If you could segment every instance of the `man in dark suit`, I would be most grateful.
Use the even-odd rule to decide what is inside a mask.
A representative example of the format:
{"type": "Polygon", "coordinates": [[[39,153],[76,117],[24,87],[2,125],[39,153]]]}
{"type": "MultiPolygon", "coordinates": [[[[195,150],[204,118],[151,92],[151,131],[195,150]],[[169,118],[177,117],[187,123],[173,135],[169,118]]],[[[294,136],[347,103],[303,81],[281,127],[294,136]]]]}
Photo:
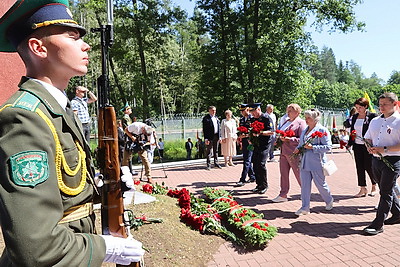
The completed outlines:
{"type": "Polygon", "coordinates": [[[263,124],[263,129],[258,133],[251,134],[250,139],[254,148],[253,152],[252,161],[256,179],[257,186],[252,191],[260,194],[264,194],[268,188],[266,163],[269,152],[271,137],[274,133],[273,123],[269,115],[261,112],[260,103],[255,103],[253,104],[249,104],[250,110],[253,117],[251,120],[252,124],[257,121],[263,124]]]}
{"type": "Polygon", "coordinates": [[[209,106],[208,109],[209,114],[203,117],[202,121],[203,129],[203,133],[205,140],[207,160],[207,170],[210,170],[211,166],[211,157],[213,154],[214,160],[214,166],[218,168],[222,168],[218,163],[218,144],[220,140],[220,122],[216,115],[216,106],[209,106]]]}

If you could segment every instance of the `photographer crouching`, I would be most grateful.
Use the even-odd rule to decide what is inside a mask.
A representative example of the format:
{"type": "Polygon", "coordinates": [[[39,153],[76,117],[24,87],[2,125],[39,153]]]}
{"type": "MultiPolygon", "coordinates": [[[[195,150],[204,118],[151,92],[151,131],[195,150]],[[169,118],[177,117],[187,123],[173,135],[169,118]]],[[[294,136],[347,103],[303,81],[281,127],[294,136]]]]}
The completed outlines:
{"type": "Polygon", "coordinates": [[[126,172],[130,172],[129,167],[129,162],[133,153],[138,153],[138,155],[141,159],[145,169],[145,177],[147,178],[147,182],[152,184],[151,170],[150,163],[147,156],[149,145],[150,136],[153,134],[153,128],[145,123],[139,122],[134,122],[125,128],[125,132],[127,136],[127,141],[125,145],[125,149],[123,154],[122,167],[122,171],[124,175],[126,172]]]}

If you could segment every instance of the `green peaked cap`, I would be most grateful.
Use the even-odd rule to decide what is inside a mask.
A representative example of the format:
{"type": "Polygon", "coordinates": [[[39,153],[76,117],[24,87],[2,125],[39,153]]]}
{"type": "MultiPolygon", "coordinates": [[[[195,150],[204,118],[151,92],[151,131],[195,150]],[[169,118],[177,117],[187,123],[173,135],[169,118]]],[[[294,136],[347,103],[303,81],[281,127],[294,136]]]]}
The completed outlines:
{"type": "Polygon", "coordinates": [[[16,52],[17,45],[37,29],[46,26],[53,25],[64,26],[76,28],[82,36],[86,33],[86,30],[75,21],[72,19],[72,14],[68,8],[69,4],[68,0],[17,0],[5,14],[0,19],[0,52],[16,52]]]}

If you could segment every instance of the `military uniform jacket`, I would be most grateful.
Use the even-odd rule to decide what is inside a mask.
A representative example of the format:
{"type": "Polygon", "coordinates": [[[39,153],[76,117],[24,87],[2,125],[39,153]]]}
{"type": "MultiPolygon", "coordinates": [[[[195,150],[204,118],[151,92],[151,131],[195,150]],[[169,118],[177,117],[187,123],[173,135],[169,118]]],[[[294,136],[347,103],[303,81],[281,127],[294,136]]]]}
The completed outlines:
{"type": "Polygon", "coordinates": [[[88,147],[82,135],[81,126],[74,121],[44,87],[38,83],[23,77],[19,86],[20,88],[0,109],[0,219],[6,246],[0,261],[0,266],[100,266],[105,256],[105,243],[103,238],[94,234],[94,215],[63,223],[59,222],[65,216],[64,212],[71,208],[93,201],[94,189],[91,180],[92,171],[88,147]]]}
{"type": "MultiPolygon", "coordinates": [[[[262,113],[259,118],[254,118],[256,117],[251,118],[251,123],[258,121],[264,123],[264,129],[261,131],[274,131],[273,123],[271,118],[270,118],[268,114],[264,113],[262,113]]],[[[270,145],[271,140],[271,136],[267,136],[261,135],[256,138],[258,138],[258,142],[254,144],[254,150],[257,151],[262,151],[268,149],[270,145]]]]}

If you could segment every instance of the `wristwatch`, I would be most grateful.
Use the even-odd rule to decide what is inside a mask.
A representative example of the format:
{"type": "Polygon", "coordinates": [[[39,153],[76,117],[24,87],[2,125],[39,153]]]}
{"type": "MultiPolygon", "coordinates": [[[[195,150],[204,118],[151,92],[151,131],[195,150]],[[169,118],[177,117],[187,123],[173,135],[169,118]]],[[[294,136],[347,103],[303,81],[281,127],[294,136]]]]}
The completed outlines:
{"type": "Polygon", "coordinates": [[[384,146],[384,152],[387,153],[388,151],[388,147],[386,146],[384,146]]]}

